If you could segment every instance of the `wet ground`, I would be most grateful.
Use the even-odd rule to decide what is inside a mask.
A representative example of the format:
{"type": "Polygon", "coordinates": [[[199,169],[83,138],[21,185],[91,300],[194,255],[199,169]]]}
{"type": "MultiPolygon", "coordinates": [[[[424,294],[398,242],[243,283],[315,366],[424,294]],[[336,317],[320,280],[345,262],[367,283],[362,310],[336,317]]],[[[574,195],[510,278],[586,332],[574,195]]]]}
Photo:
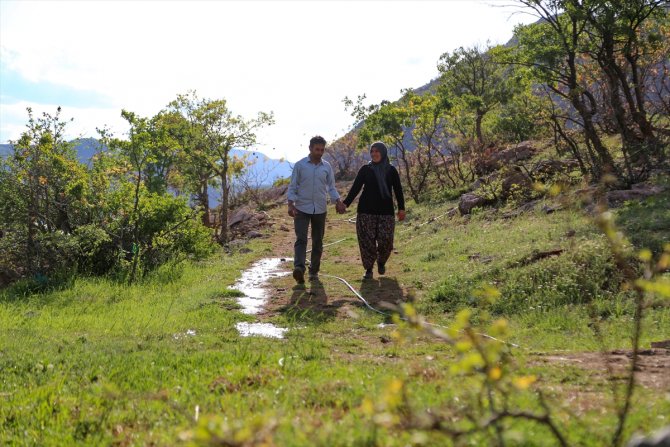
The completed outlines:
{"type": "MultiPolygon", "coordinates": [[[[255,262],[250,268],[243,272],[240,278],[231,288],[238,290],[244,294],[244,295],[236,299],[242,307],[241,312],[247,314],[254,315],[260,313],[263,309],[269,297],[268,292],[268,281],[274,278],[289,275],[288,265],[289,259],[283,258],[265,258],[255,262]]],[[[270,323],[254,322],[255,323],[241,322],[235,325],[242,336],[248,336],[257,335],[269,337],[282,338],[287,329],[278,327],[270,323]]]]}

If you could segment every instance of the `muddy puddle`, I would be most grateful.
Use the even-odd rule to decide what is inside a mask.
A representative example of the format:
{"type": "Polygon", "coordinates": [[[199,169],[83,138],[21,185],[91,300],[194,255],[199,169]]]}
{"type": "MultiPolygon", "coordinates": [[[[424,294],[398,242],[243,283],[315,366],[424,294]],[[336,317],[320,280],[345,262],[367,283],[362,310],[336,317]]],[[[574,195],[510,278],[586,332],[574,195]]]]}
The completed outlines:
{"type": "Polygon", "coordinates": [[[236,324],[236,327],[241,336],[251,336],[255,335],[276,338],[283,338],[284,334],[288,329],[279,327],[269,323],[259,323],[261,322],[253,323],[241,322],[236,324]]]}
{"type": "MultiPolygon", "coordinates": [[[[238,281],[229,288],[240,290],[244,295],[236,299],[242,307],[241,312],[252,315],[260,313],[268,298],[268,291],[267,284],[270,279],[288,275],[291,273],[287,264],[291,260],[286,258],[265,258],[254,263],[251,267],[244,271],[238,281]]],[[[235,325],[241,336],[251,336],[255,335],[278,338],[283,338],[286,328],[281,328],[269,323],[253,322],[255,323],[241,322],[235,325]]]]}

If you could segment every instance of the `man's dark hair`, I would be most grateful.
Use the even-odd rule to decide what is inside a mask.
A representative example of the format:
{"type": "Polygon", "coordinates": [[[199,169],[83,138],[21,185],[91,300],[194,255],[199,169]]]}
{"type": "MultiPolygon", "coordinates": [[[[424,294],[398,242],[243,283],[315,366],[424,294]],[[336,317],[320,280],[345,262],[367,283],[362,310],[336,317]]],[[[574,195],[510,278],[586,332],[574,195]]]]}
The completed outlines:
{"type": "Polygon", "coordinates": [[[325,139],[321,136],[318,136],[318,135],[311,138],[310,141],[309,147],[311,148],[312,147],[316,144],[322,144],[325,146],[327,143],[325,139]]]}

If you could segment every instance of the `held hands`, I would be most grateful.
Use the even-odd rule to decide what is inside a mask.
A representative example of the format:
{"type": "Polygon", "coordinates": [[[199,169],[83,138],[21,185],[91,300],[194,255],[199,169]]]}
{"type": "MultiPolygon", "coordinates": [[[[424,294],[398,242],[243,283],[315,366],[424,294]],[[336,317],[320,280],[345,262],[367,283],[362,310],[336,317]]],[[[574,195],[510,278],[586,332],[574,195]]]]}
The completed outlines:
{"type": "Polygon", "coordinates": [[[399,210],[397,214],[398,221],[403,221],[405,219],[406,215],[405,210],[399,210]]]}
{"type": "MultiPolygon", "coordinates": [[[[339,199],[336,203],[336,212],[339,214],[343,214],[346,212],[347,206],[340,200],[339,199]]],[[[293,203],[289,203],[288,206],[288,215],[291,217],[295,217],[297,213],[297,209],[293,203]]]]}

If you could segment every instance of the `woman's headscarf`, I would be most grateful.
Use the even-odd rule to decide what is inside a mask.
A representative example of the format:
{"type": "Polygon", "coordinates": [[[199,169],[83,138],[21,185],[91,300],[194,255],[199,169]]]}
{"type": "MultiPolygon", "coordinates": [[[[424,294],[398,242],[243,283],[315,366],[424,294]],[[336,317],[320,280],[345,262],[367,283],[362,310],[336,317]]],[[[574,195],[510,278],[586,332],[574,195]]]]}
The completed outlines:
{"type": "Polygon", "coordinates": [[[375,174],[381,195],[383,199],[390,199],[391,195],[386,182],[386,175],[390,167],[390,163],[388,157],[388,153],[386,145],[383,142],[377,141],[370,146],[370,151],[374,148],[378,150],[382,156],[380,161],[376,163],[371,160],[370,164],[375,174]]]}

